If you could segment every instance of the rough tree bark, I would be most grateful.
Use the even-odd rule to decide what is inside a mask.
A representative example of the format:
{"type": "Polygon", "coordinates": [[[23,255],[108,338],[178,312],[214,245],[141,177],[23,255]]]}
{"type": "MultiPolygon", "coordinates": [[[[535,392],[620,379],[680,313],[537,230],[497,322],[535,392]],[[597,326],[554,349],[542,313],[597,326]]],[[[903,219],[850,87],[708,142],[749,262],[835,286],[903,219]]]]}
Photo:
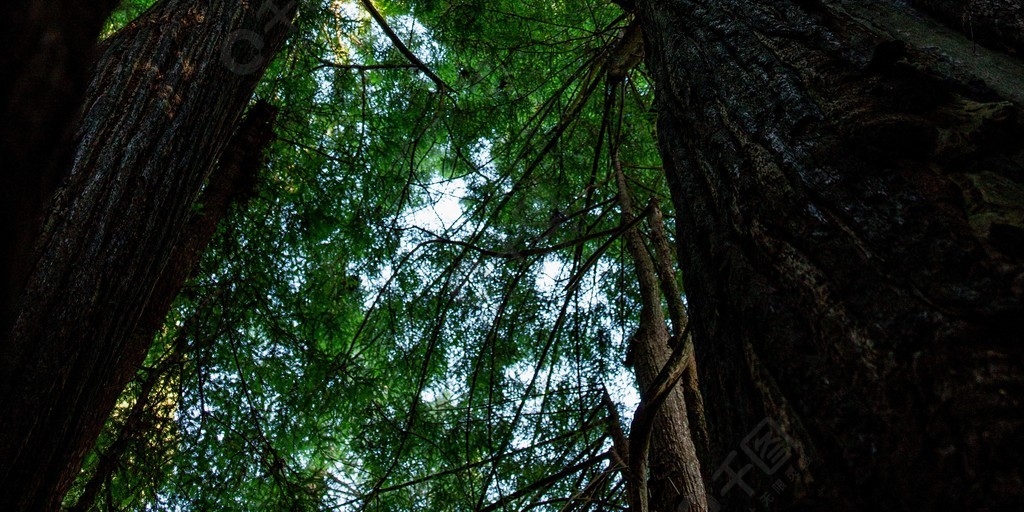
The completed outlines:
{"type": "Polygon", "coordinates": [[[73,132],[73,121],[80,108],[82,95],[88,82],[88,66],[93,60],[95,44],[104,21],[116,4],[115,0],[73,1],[14,0],[5,4],[5,14],[0,23],[0,64],[0,163],[0,320],[0,341],[6,337],[14,317],[17,298],[24,284],[31,258],[31,247],[47,203],[67,170],[73,132]]]}
{"type": "MultiPolygon", "coordinates": [[[[1020,62],[977,45],[896,2],[701,0],[638,0],[648,65],[656,85],[659,139],[678,217],[679,257],[683,266],[711,446],[701,463],[713,509],[867,510],[1006,509],[1024,506],[1020,453],[1024,453],[1020,399],[1024,375],[1020,339],[1024,326],[1024,156],[1021,111],[1024,72],[1020,62]]],[[[985,34],[1008,48],[1019,43],[1020,31],[1003,40],[995,28],[985,34]]],[[[1000,26],[1021,26],[1019,2],[1013,19],[989,20],[1000,26]]]]}
{"type": "Polygon", "coordinates": [[[0,510],[49,510],[57,507],[124,385],[134,375],[152,338],[138,335],[139,326],[153,324],[143,316],[149,304],[167,304],[177,291],[164,276],[176,246],[211,168],[222,151],[265,68],[288,34],[296,3],[282,7],[269,0],[261,4],[217,0],[202,2],[163,0],[128,27],[103,43],[79,122],[73,166],[67,180],[57,194],[36,246],[35,264],[27,280],[13,329],[0,351],[0,407],[7,419],[0,427],[0,510]]]}

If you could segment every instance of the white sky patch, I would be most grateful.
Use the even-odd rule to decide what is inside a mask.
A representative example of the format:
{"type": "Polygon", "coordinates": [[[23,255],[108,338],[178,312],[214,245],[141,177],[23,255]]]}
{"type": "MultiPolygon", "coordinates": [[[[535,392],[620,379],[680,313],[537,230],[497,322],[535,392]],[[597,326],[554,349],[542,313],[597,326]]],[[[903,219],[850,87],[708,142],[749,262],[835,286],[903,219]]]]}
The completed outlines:
{"type": "Polygon", "coordinates": [[[527,386],[533,380],[535,373],[535,369],[532,363],[524,361],[516,364],[505,369],[504,373],[506,378],[512,380],[518,380],[523,386],[527,386]]]}
{"type": "Polygon", "coordinates": [[[567,270],[565,263],[553,255],[548,255],[542,261],[540,271],[537,276],[535,285],[539,291],[546,294],[554,292],[560,285],[559,281],[564,279],[563,273],[567,270]]]}
{"type": "Polygon", "coordinates": [[[497,177],[496,169],[493,161],[492,152],[493,144],[491,140],[486,138],[479,138],[477,147],[472,152],[471,156],[472,160],[479,170],[492,179],[497,177]]]}
{"type": "Polygon", "coordinates": [[[611,375],[606,383],[609,395],[616,404],[622,405],[625,409],[622,419],[628,424],[632,421],[633,415],[640,403],[640,397],[635,382],[635,378],[631,371],[622,365],[617,365],[615,373],[611,375]]]}
{"type": "Polygon", "coordinates": [[[393,267],[389,264],[385,264],[377,276],[371,276],[364,272],[360,269],[356,269],[360,279],[361,284],[364,290],[372,291],[372,293],[367,293],[364,302],[364,309],[369,310],[378,299],[378,294],[393,275],[393,267]]]}
{"type": "Polygon", "coordinates": [[[420,395],[420,399],[424,402],[430,404],[428,403],[432,403],[437,399],[437,395],[433,388],[428,386],[428,387],[424,388],[420,395]]]}
{"type": "Polygon", "coordinates": [[[465,214],[461,202],[463,198],[467,196],[468,192],[465,181],[460,178],[447,180],[431,183],[427,188],[428,204],[422,208],[415,210],[407,217],[410,225],[417,226],[435,233],[441,233],[452,227],[465,214]]]}
{"type": "Polygon", "coordinates": [[[332,5],[335,11],[345,18],[354,19],[358,19],[364,16],[369,17],[368,13],[358,5],[358,2],[352,1],[335,0],[332,5]]]}
{"type": "MultiPolygon", "coordinates": [[[[409,210],[401,216],[401,222],[406,227],[417,227],[439,236],[443,236],[453,228],[465,214],[461,202],[468,194],[465,179],[445,179],[430,183],[426,187],[423,207],[409,210]]],[[[368,275],[364,272],[358,272],[363,289],[370,291],[364,301],[364,308],[369,309],[376,301],[379,293],[395,273],[391,264],[383,265],[378,275],[374,276],[368,275]]],[[[424,239],[423,232],[412,236],[403,236],[400,249],[402,253],[407,253],[415,248],[417,242],[424,239]]],[[[395,261],[401,260],[401,255],[396,255],[395,261]]],[[[415,233],[414,229],[406,233],[415,233]]],[[[429,272],[429,268],[422,271],[429,272]]]]}

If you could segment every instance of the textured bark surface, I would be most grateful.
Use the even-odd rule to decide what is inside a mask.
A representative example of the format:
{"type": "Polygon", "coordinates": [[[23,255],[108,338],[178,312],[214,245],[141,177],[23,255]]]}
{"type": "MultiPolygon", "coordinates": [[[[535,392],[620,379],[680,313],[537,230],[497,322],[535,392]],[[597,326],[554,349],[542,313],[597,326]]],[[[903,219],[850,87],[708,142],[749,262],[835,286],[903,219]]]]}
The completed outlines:
{"type": "Polygon", "coordinates": [[[199,2],[164,0],[117,35],[105,41],[87,94],[70,177],[58,193],[42,232],[37,263],[31,273],[12,334],[0,353],[0,406],[8,419],[0,428],[0,480],[5,491],[0,497],[3,510],[47,510],[56,509],[125,383],[136,372],[151,338],[136,335],[149,304],[167,303],[178,290],[156,285],[162,279],[211,167],[223,149],[270,58],[286,38],[291,14],[271,2],[260,5],[222,1],[199,2]]]}
{"type": "MultiPolygon", "coordinates": [[[[1024,453],[1020,399],[1024,375],[1020,338],[1024,328],[1024,159],[1021,107],[969,75],[944,53],[955,48],[917,45],[920,34],[890,29],[862,18],[864,8],[886,10],[886,16],[911,20],[915,13],[875,3],[648,0],[637,2],[645,36],[646,58],[658,91],[659,139],[677,212],[680,247],[710,439],[710,453],[701,461],[712,509],[908,510],[1021,508],[1024,498],[1019,453],[1024,453]]],[[[1020,78],[1012,67],[992,71],[1003,84],[1020,78]]]]}
{"type": "MultiPolygon", "coordinates": [[[[193,276],[205,249],[212,239],[221,221],[235,204],[244,203],[254,191],[259,171],[262,167],[266,150],[274,139],[273,126],[277,111],[275,107],[261,100],[251,107],[220,157],[217,165],[197,202],[202,208],[192,213],[160,276],[127,348],[141,353],[125,354],[124,358],[135,361],[142,361],[152,341],[165,320],[174,300],[188,279],[193,276]]],[[[182,359],[184,337],[179,335],[171,355],[160,368],[150,370],[143,378],[137,400],[116,439],[100,456],[96,469],[84,487],[74,506],[67,507],[70,512],[91,510],[103,485],[107,485],[121,463],[124,451],[133,439],[139,439],[146,427],[142,418],[150,406],[150,393],[168,370],[182,359]]]]}
{"type": "Polygon", "coordinates": [[[93,60],[95,45],[104,20],[118,2],[112,0],[74,1],[13,0],[5,3],[4,17],[0,22],[0,90],[0,287],[0,339],[6,337],[14,317],[17,297],[22,288],[30,262],[32,243],[47,203],[67,170],[74,125],[88,79],[88,66],[93,60]]]}
{"type": "MultiPolygon", "coordinates": [[[[705,502],[705,491],[696,449],[692,438],[684,392],[678,383],[659,408],[653,420],[648,468],[649,511],[654,512],[674,512],[685,509],[694,512],[707,510],[705,502]]],[[[659,323],[642,325],[634,336],[634,369],[638,385],[645,389],[649,388],[669,358],[671,352],[669,332],[663,320],[659,323]]],[[[635,450],[629,450],[632,457],[635,450]]]]}

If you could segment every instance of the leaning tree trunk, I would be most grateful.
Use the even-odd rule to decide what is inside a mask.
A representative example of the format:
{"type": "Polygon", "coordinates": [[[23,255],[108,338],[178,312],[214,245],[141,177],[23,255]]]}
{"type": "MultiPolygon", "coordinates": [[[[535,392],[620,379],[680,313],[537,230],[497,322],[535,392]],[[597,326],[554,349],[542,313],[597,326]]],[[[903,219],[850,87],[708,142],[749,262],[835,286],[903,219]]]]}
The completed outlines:
{"type": "Polygon", "coordinates": [[[0,343],[5,339],[15,316],[16,300],[21,291],[31,259],[32,242],[37,232],[46,205],[67,169],[75,120],[88,79],[88,69],[103,22],[117,4],[116,0],[10,0],[5,3],[4,15],[0,22],[0,90],[0,343]]]}
{"type": "Polygon", "coordinates": [[[233,132],[236,122],[273,54],[284,42],[296,4],[282,9],[269,0],[262,5],[221,0],[204,1],[164,0],[104,44],[86,95],[71,175],[58,193],[39,240],[37,260],[27,282],[13,331],[0,356],[0,407],[6,418],[0,429],[0,510],[54,510],[79,470],[83,455],[93,444],[121,389],[142,362],[150,338],[136,333],[148,303],[170,304],[166,295],[177,292],[159,283],[210,170],[233,132]]]}
{"type": "MultiPolygon", "coordinates": [[[[726,509],[905,510],[1020,508],[1024,501],[1019,453],[1024,453],[1020,407],[1024,322],[1024,133],[1020,120],[1024,73],[1020,62],[980,46],[895,3],[725,0],[639,0],[648,63],[657,89],[658,135],[678,217],[680,250],[710,437],[710,452],[701,462],[709,495],[726,509]]],[[[1021,26],[1019,17],[999,26],[1021,26]]]]}

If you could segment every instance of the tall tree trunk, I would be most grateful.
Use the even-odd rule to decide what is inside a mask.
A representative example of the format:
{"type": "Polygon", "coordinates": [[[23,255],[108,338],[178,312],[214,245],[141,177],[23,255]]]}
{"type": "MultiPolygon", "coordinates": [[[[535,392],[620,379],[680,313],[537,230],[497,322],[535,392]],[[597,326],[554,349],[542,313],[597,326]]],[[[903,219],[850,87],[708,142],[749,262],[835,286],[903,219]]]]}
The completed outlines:
{"type": "Polygon", "coordinates": [[[296,4],[280,7],[269,0],[261,5],[215,0],[197,3],[184,0],[164,0],[104,44],[85,100],[71,175],[56,197],[38,243],[39,253],[27,282],[13,330],[0,355],[0,407],[7,419],[0,428],[0,481],[6,490],[0,497],[0,510],[54,510],[79,470],[82,457],[95,440],[121,389],[136,371],[152,338],[135,334],[148,304],[168,303],[174,287],[158,285],[210,169],[224,147],[267,64],[286,37],[296,4]]]}
{"type": "MultiPolygon", "coordinates": [[[[978,46],[895,2],[639,0],[648,63],[657,89],[658,135],[678,217],[678,237],[710,437],[710,451],[701,462],[709,495],[726,509],[905,510],[1021,508],[1024,502],[1019,454],[1024,452],[1020,407],[1024,354],[1024,161],[1020,62],[978,46]]],[[[1020,27],[1019,17],[1002,23],[1020,27]]]]}
{"type": "MultiPolygon", "coordinates": [[[[194,273],[205,248],[212,239],[220,222],[234,204],[244,202],[252,195],[267,148],[274,138],[273,123],[277,113],[277,108],[260,99],[251,107],[223,152],[198,201],[202,208],[192,213],[159,278],[149,301],[137,324],[133,338],[127,342],[132,350],[147,350],[158,330],[164,324],[168,311],[181,288],[194,273]]],[[[151,369],[142,377],[136,401],[115,440],[100,456],[96,469],[85,485],[74,506],[68,508],[69,512],[84,511],[93,508],[101,487],[109,484],[131,441],[144,435],[144,416],[150,414],[151,394],[155,386],[182,360],[186,340],[183,327],[170,349],[170,353],[160,367],[151,369]]],[[[131,355],[127,357],[141,360],[145,356],[131,355]]],[[[203,300],[209,301],[213,294],[203,300]]]]}

